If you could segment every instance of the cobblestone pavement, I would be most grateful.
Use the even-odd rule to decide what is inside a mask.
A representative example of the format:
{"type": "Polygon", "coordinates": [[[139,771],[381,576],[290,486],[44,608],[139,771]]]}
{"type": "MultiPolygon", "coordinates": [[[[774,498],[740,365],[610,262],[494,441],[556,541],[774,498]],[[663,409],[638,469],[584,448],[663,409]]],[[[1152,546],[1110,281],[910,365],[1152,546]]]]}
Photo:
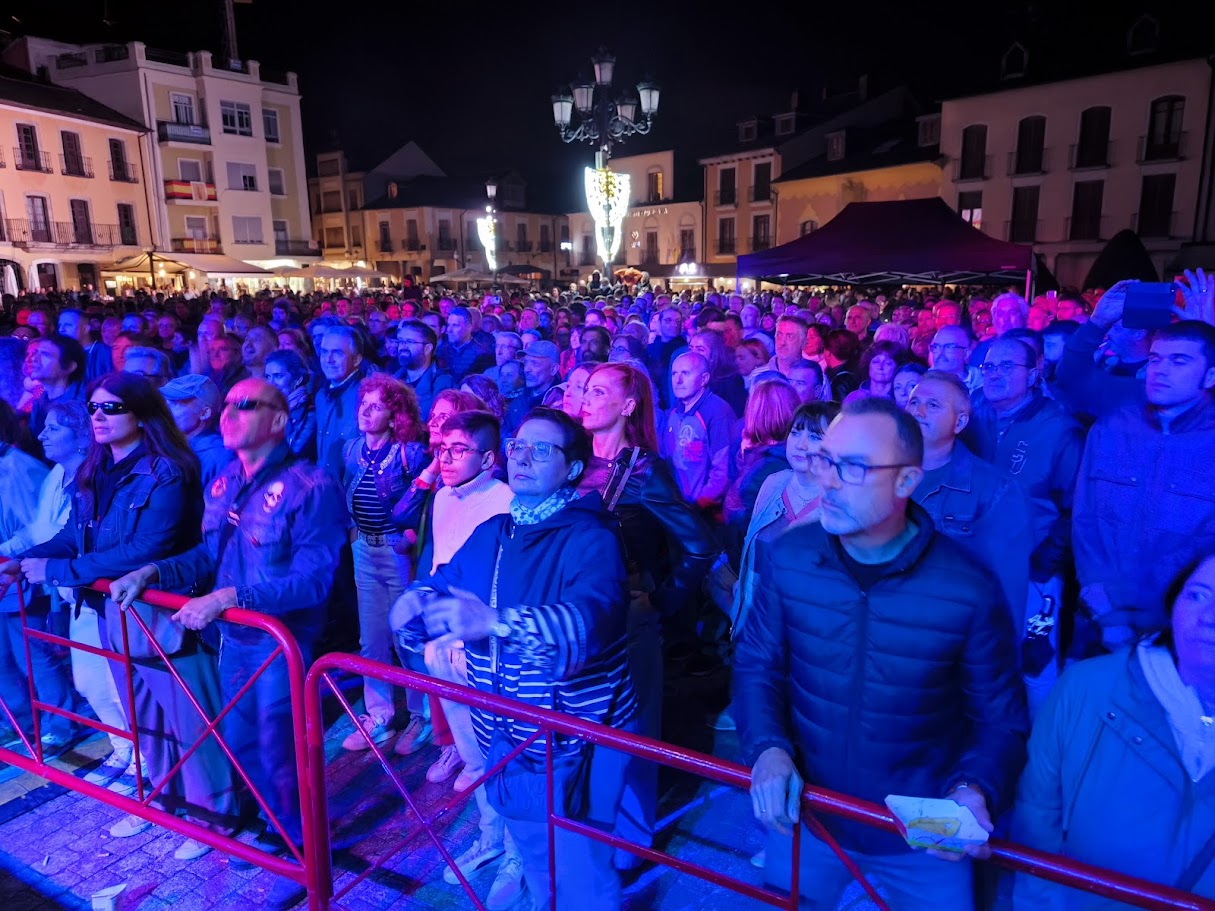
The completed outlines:
{"type": "MultiPolygon", "coordinates": [[[[127,884],[116,905],[117,911],[194,911],[231,911],[260,907],[276,877],[259,869],[234,870],[219,851],[190,862],[176,861],[172,855],[182,837],[155,827],[133,838],[113,839],[106,830],[123,814],[117,810],[27,776],[0,787],[0,839],[0,911],[91,908],[90,897],[104,888],[127,884]]],[[[333,725],[327,739],[327,776],[335,850],[334,871],[337,890],[363,872],[416,822],[370,753],[345,753],[339,742],[353,727],[344,716],[333,725]]],[[[663,774],[660,815],[663,819],[657,847],[674,855],[755,883],[761,876],[748,860],[762,845],[762,836],[752,820],[747,794],[677,773],[663,774]]],[[[423,834],[348,893],[337,906],[352,911],[425,911],[474,907],[459,887],[443,883],[441,857],[423,834]]],[[[738,911],[764,907],[759,903],[729,895],[693,877],[646,865],[625,876],[628,911],[694,911],[723,908],[738,911]]],[[[734,734],[715,734],[703,724],[705,706],[720,698],[721,680],[708,679],[680,688],[667,705],[667,739],[730,758],[737,747],[734,734]]],[[[391,758],[424,813],[450,795],[449,786],[426,783],[425,770],[438,754],[433,744],[414,756],[391,758]]],[[[440,832],[446,848],[456,855],[476,839],[475,804],[470,798],[440,832]]],[[[63,759],[70,764],[95,763],[99,750],[95,739],[63,759]]],[[[493,864],[472,880],[482,899],[493,879],[493,864]]]]}

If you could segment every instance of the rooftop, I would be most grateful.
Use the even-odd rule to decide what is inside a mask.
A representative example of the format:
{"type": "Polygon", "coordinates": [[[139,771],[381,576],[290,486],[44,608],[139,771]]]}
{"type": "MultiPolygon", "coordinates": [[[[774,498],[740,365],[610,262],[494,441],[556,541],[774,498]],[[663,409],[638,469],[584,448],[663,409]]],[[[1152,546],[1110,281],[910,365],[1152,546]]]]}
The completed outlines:
{"type": "Polygon", "coordinates": [[[17,69],[0,64],[0,102],[33,110],[59,114],[142,132],[146,129],[138,122],[75,90],[41,81],[17,69]]]}

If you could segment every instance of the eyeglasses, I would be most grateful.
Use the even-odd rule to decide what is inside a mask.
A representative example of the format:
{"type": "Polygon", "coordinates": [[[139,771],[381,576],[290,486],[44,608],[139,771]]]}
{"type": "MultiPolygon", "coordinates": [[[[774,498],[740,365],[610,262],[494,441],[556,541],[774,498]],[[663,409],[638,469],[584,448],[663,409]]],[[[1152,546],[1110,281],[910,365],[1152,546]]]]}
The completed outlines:
{"type": "Polygon", "coordinates": [[[829,468],[833,468],[841,481],[848,484],[859,485],[865,483],[868,471],[896,469],[910,466],[906,463],[901,463],[881,465],[869,465],[859,462],[839,461],[821,453],[815,453],[808,456],[808,464],[811,471],[816,474],[825,474],[829,468]]]}
{"type": "Polygon", "coordinates": [[[506,439],[505,451],[508,458],[520,458],[529,453],[535,462],[546,462],[551,460],[555,450],[565,451],[563,446],[545,441],[540,441],[530,444],[525,441],[515,438],[506,439]]]}
{"type": "Polygon", "coordinates": [[[436,448],[436,453],[440,460],[449,457],[453,462],[457,461],[461,461],[471,453],[483,454],[484,450],[475,449],[459,444],[449,446],[441,445],[436,448]]]}
{"type": "Polygon", "coordinates": [[[260,400],[246,398],[232,401],[225,401],[222,406],[224,411],[228,411],[232,409],[242,412],[250,412],[263,408],[274,411],[280,410],[276,404],[260,400]]]}
{"type": "Polygon", "coordinates": [[[130,413],[130,408],[126,403],[115,401],[107,401],[103,402],[89,401],[86,406],[89,415],[94,415],[99,409],[104,414],[108,416],[120,415],[130,413]]]}
{"type": "Polygon", "coordinates": [[[959,349],[964,350],[968,347],[962,344],[952,343],[943,344],[937,343],[931,343],[929,347],[930,352],[937,353],[947,352],[951,349],[959,349]]]}
{"type": "Polygon", "coordinates": [[[1010,361],[1005,361],[997,363],[984,363],[979,366],[980,372],[984,375],[990,375],[997,372],[1001,375],[1006,376],[1010,375],[1014,369],[1019,368],[1029,369],[1029,365],[1022,364],[1010,361]]]}

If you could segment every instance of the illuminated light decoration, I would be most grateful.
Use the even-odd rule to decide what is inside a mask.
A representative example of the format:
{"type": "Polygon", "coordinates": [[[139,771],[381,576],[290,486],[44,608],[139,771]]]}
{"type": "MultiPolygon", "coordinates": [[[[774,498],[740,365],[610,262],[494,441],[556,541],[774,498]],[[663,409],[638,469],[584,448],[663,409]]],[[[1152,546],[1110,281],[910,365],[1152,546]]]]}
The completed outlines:
{"type": "Polygon", "coordinates": [[[698,272],[699,268],[697,263],[692,262],[687,263],[682,263],[677,266],[677,274],[685,276],[695,276],[699,274],[698,272]]]}
{"type": "Polygon", "coordinates": [[[621,227],[628,210],[630,198],[630,178],[628,174],[616,174],[606,167],[595,168],[587,167],[585,171],[585,190],[589,210],[595,222],[597,254],[607,268],[619,251],[622,237],[621,227]]]}
{"type": "Polygon", "coordinates": [[[498,268],[496,257],[496,219],[490,214],[476,220],[479,239],[485,251],[487,267],[492,272],[496,272],[498,268]]]}

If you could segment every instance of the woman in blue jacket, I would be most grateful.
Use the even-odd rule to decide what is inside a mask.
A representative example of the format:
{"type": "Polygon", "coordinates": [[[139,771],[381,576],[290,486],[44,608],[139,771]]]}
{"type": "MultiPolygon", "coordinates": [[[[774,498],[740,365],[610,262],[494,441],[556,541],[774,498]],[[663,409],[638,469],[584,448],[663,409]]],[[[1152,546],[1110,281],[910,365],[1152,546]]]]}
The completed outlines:
{"type": "MultiPolygon", "coordinates": [[[[149,563],[185,552],[200,539],[202,500],[198,461],[175,423],[157,387],[140,375],[114,372],[92,382],[86,399],[93,437],[88,454],[78,473],[70,521],[54,538],[25,552],[19,566],[29,583],[82,588],[103,577],[116,578],[149,563]]],[[[139,727],[139,750],[148,761],[144,772],[158,785],[203,733],[206,725],[133,619],[127,619],[134,674],[134,704],[123,706],[139,727]]],[[[214,739],[209,737],[158,795],[157,803],[170,812],[179,811],[219,831],[235,831],[238,811],[232,768],[214,739]]],[[[214,718],[221,706],[216,658],[195,635],[168,621],[168,613],[150,608],[140,614],[207,715],[214,718]]],[[[104,607],[109,647],[122,652],[123,642],[118,607],[99,593],[84,591],[84,598],[91,606],[104,607]]],[[[147,829],[151,823],[130,815],[110,828],[112,837],[130,837],[147,829]]],[[[189,839],[174,854],[179,860],[195,859],[210,850],[189,839]]],[[[117,687],[125,701],[128,692],[123,678],[117,687]]]]}
{"type": "MultiPolygon", "coordinates": [[[[1051,693],[1035,723],[1015,808],[1013,837],[1028,846],[1210,898],[1215,898],[1215,552],[1207,552],[1177,575],[1165,599],[1169,628],[1125,651],[1084,661],[1067,670],[1051,693]]],[[[1019,873],[1014,888],[1014,911],[1114,911],[1128,906],[1019,873]]]]}

